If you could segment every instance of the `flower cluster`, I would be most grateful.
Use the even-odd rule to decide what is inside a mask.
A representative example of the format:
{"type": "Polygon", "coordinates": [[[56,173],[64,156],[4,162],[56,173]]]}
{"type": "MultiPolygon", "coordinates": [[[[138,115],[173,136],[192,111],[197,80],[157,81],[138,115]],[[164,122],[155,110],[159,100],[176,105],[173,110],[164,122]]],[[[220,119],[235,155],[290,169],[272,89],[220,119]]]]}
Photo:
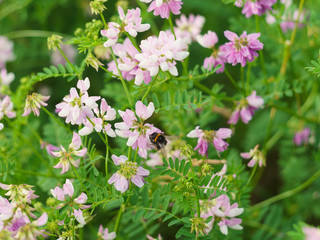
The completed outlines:
{"type": "MultiPolygon", "coordinates": [[[[0,120],[4,118],[5,116],[11,119],[12,118],[16,117],[16,114],[14,110],[13,112],[13,104],[10,97],[9,96],[5,96],[1,101],[0,99],[0,120]]],[[[1,122],[0,125],[0,130],[3,129],[4,126],[1,122]]]]}
{"type": "Polygon", "coordinates": [[[155,11],[153,12],[155,16],[159,16],[159,14],[161,18],[169,18],[170,14],[170,12],[175,15],[179,15],[180,13],[181,5],[183,4],[182,0],[139,0],[146,3],[151,3],[148,9],[148,12],[155,11]]]}
{"type": "Polygon", "coordinates": [[[72,156],[73,155],[80,157],[83,157],[87,152],[87,148],[80,149],[81,144],[81,140],[80,136],[76,133],[73,133],[73,135],[72,142],[69,144],[68,151],[62,146],[59,146],[61,150],[56,152],[54,151],[51,152],[52,155],[59,158],[59,162],[53,167],[56,168],[62,168],[61,174],[62,174],[68,171],[71,163],[74,167],[78,167],[79,163],[80,160],[74,160],[72,156]]]}
{"type": "Polygon", "coordinates": [[[140,47],[142,51],[134,56],[139,60],[139,67],[143,69],[147,69],[150,73],[151,77],[157,75],[160,69],[165,72],[168,71],[174,76],[178,76],[178,72],[176,66],[176,61],[181,61],[186,58],[189,54],[185,49],[184,45],[181,39],[175,40],[173,33],[161,31],[158,38],[154,36],[151,36],[146,39],[141,41],[140,47]]]}
{"type": "Polygon", "coordinates": [[[280,25],[281,29],[284,33],[288,31],[289,29],[293,29],[297,21],[297,28],[301,28],[306,25],[303,23],[307,18],[306,13],[305,11],[301,11],[299,17],[299,11],[300,10],[296,9],[292,12],[292,0],[282,0],[280,1],[284,6],[284,11],[279,12],[278,10],[274,10],[270,11],[267,12],[266,21],[270,25],[275,23],[277,20],[276,16],[280,14],[282,15],[277,17],[281,19],[280,25]]]}
{"type": "Polygon", "coordinates": [[[132,110],[128,109],[125,111],[118,111],[123,121],[115,124],[117,136],[118,135],[121,137],[128,138],[127,145],[135,149],[139,148],[138,152],[141,157],[146,158],[147,156],[147,150],[152,149],[152,146],[150,140],[150,135],[155,132],[162,133],[159,129],[153,126],[152,124],[144,123],[146,119],[150,118],[154,111],[155,110],[154,105],[151,101],[147,107],[140,101],[138,101],[135,106],[135,114],[132,110]]]}
{"type": "Polygon", "coordinates": [[[238,122],[239,118],[240,117],[242,121],[246,124],[251,120],[253,116],[255,111],[262,107],[264,103],[264,101],[261,97],[256,95],[256,91],[253,91],[252,94],[238,102],[236,107],[234,111],[232,113],[228,121],[229,124],[235,124],[238,122]]]}
{"type": "Polygon", "coordinates": [[[239,63],[240,63],[243,68],[245,66],[247,61],[251,62],[255,59],[253,58],[258,56],[258,53],[256,51],[263,49],[263,45],[258,39],[259,36],[260,38],[260,33],[255,33],[249,34],[247,35],[246,31],[243,32],[240,36],[240,37],[236,34],[230,31],[225,31],[224,34],[226,38],[231,41],[224,44],[224,51],[226,54],[227,61],[233,65],[233,66],[239,63]]]}
{"type": "Polygon", "coordinates": [[[101,224],[99,227],[98,233],[97,240],[112,240],[116,238],[116,233],[114,232],[109,232],[108,228],[103,229],[103,227],[101,224]]]}
{"type": "Polygon", "coordinates": [[[41,107],[42,106],[47,106],[47,103],[44,103],[51,97],[49,96],[44,96],[40,94],[36,93],[32,93],[32,95],[28,95],[25,102],[25,107],[22,116],[26,116],[30,114],[32,110],[33,114],[39,117],[40,113],[39,110],[41,107]]]}
{"type": "Polygon", "coordinates": [[[248,152],[244,153],[240,153],[241,157],[245,158],[246,159],[251,159],[248,164],[248,167],[252,167],[256,165],[258,162],[259,167],[265,166],[266,165],[266,161],[265,156],[262,151],[258,150],[259,144],[252,149],[248,152]]]}
{"type": "Polygon", "coordinates": [[[300,131],[296,132],[293,139],[293,143],[297,146],[301,146],[303,144],[307,144],[309,141],[310,133],[310,131],[311,133],[310,128],[306,127],[304,128],[300,131]]]}
{"type": "Polygon", "coordinates": [[[320,229],[318,228],[306,226],[305,225],[302,229],[303,232],[305,236],[305,240],[315,240],[320,239],[320,229]]]}
{"type": "Polygon", "coordinates": [[[238,7],[243,7],[242,12],[246,17],[247,18],[251,17],[252,15],[256,15],[260,16],[266,12],[267,10],[271,10],[273,5],[274,4],[275,4],[277,0],[237,0],[234,4],[238,7]]]}
{"type": "Polygon", "coordinates": [[[215,66],[221,65],[221,68],[217,70],[217,73],[220,73],[224,71],[225,64],[227,61],[224,45],[219,46],[221,47],[215,48],[215,44],[218,42],[218,38],[216,33],[211,31],[209,31],[204,35],[198,35],[197,38],[198,43],[202,46],[206,48],[212,49],[212,53],[209,57],[205,58],[203,65],[205,69],[212,70],[210,69],[217,67],[215,66]]]}
{"type": "Polygon", "coordinates": [[[24,184],[20,185],[12,185],[0,184],[0,188],[8,191],[5,195],[9,197],[9,200],[5,198],[0,196],[0,228],[1,236],[8,236],[4,239],[36,239],[38,235],[43,235],[43,231],[38,228],[45,225],[48,219],[47,213],[43,213],[38,219],[34,213],[35,209],[31,204],[31,200],[37,198],[38,196],[34,194],[34,190],[32,190],[32,186],[24,184]]]}
{"type": "Polygon", "coordinates": [[[146,31],[150,28],[150,24],[141,24],[142,19],[140,16],[141,12],[139,8],[133,9],[128,10],[127,14],[125,15],[123,10],[119,5],[118,10],[121,22],[121,25],[117,23],[113,22],[109,22],[108,25],[108,29],[106,30],[101,30],[101,34],[109,39],[104,43],[105,48],[106,47],[110,47],[116,44],[118,40],[118,39],[122,32],[127,32],[130,36],[135,37],[136,37],[138,32],[142,32],[146,31]]]}
{"type": "Polygon", "coordinates": [[[198,125],[195,129],[188,133],[187,137],[192,138],[198,138],[198,143],[194,150],[198,150],[199,154],[203,156],[208,155],[208,152],[209,144],[212,143],[218,153],[225,151],[228,148],[229,144],[222,139],[230,138],[232,133],[231,129],[225,128],[220,128],[220,129],[216,131],[210,130],[212,131],[201,130],[198,125]]]}
{"type": "Polygon", "coordinates": [[[127,161],[128,159],[126,156],[122,155],[119,157],[115,156],[117,155],[112,155],[112,158],[115,164],[115,165],[120,166],[122,168],[115,173],[113,175],[108,181],[109,184],[114,184],[115,189],[121,192],[122,193],[126,191],[129,187],[129,183],[130,181],[140,188],[144,185],[145,181],[144,182],[144,177],[146,177],[149,175],[149,171],[139,166],[138,167],[136,162],[127,161]]]}
{"type": "Polygon", "coordinates": [[[56,187],[53,189],[51,189],[51,193],[55,199],[63,203],[58,204],[57,209],[60,209],[68,204],[72,207],[73,211],[73,215],[78,222],[82,225],[85,225],[85,220],[83,216],[83,212],[81,210],[90,208],[92,206],[90,205],[84,205],[84,203],[86,203],[88,198],[86,194],[82,192],[77,198],[73,198],[74,192],[74,188],[72,182],[68,179],[66,179],[66,183],[63,186],[63,188],[56,187]]]}
{"type": "Polygon", "coordinates": [[[205,19],[203,16],[190,14],[189,17],[184,16],[186,15],[181,15],[180,19],[176,19],[176,27],[174,27],[174,31],[177,38],[182,40],[184,44],[189,45],[192,41],[196,41],[197,38],[201,32],[202,29],[205,21],[205,19]]]}
{"type": "Polygon", "coordinates": [[[207,219],[206,218],[212,217],[212,220],[208,223],[206,231],[208,233],[212,230],[213,224],[215,221],[217,222],[221,232],[225,235],[229,234],[228,233],[228,228],[230,228],[238,230],[242,230],[242,226],[240,225],[242,221],[240,218],[235,218],[239,215],[242,214],[244,210],[243,208],[239,208],[237,203],[230,205],[230,198],[226,195],[223,194],[218,197],[214,199],[204,200],[200,201],[201,211],[200,217],[207,219]]]}

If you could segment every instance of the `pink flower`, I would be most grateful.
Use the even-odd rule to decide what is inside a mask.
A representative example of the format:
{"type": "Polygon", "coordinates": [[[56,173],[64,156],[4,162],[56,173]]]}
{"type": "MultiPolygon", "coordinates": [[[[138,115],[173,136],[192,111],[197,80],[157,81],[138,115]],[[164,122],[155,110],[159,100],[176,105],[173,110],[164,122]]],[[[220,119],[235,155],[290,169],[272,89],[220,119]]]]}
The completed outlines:
{"type": "Polygon", "coordinates": [[[79,149],[81,145],[81,140],[80,136],[76,133],[73,133],[73,136],[72,141],[69,145],[68,151],[62,146],[60,146],[61,151],[57,152],[52,152],[52,153],[54,157],[58,157],[60,158],[58,164],[55,165],[54,168],[62,168],[61,174],[62,174],[68,171],[70,167],[70,162],[73,166],[78,167],[79,158],[78,160],[74,160],[72,156],[73,155],[80,157],[82,157],[86,154],[87,150],[87,148],[79,149]]]}
{"type": "Polygon", "coordinates": [[[240,117],[242,121],[246,124],[251,120],[253,116],[255,111],[262,107],[264,103],[264,101],[261,97],[256,95],[256,91],[253,91],[252,94],[245,99],[243,99],[237,103],[237,105],[234,111],[228,121],[228,124],[235,124],[238,122],[239,118],[240,117]]]}
{"type": "Polygon", "coordinates": [[[15,185],[12,184],[8,185],[0,183],[0,188],[2,188],[4,190],[8,190],[8,191],[5,195],[10,197],[9,200],[15,202],[31,203],[31,200],[37,198],[38,196],[33,193],[36,191],[32,190],[32,187],[34,186],[25,184],[15,185]]]}
{"type": "Polygon", "coordinates": [[[162,240],[162,238],[161,234],[158,234],[158,237],[156,238],[151,237],[153,236],[147,235],[147,239],[150,240],[162,240]]]}
{"type": "Polygon", "coordinates": [[[16,113],[13,110],[13,104],[9,96],[5,96],[1,101],[0,99],[0,119],[2,119],[5,115],[9,118],[13,118],[16,117],[16,113]]]}
{"type": "Polygon", "coordinates": [[[51,144],[48,143],[44,141],[40,140],[40,143],[41,149],[45,148],[48,154],[54,157],[56,156],[51,152],[59,150],[60,148],[51,144]]]}
{"type": "Polygon", "coordinates": [[[186,58],[189,54],[189,52],[183,50],[183,43],[181,39],[175,40],[173,34],[161,31],[158,38],[151,36],[146,39],[141,41],[140,47],[142,51],[141,53],[135,55],[135,58],[139,60],[139,67],[142,69],[147,69],[150,73],[151,77],[157,75],[159,71],[159,67],[163,72],[169,71],[173,76],[177,76],[178,72],[176,66],[176,61],[181,61],[186,58]]]}
{"type": "Polygon", "coordinates": [[[125,15],[123,9],[119,6],[118,5],[118,10],[121,22],[121,24],[110,22],[108,24],[108,29],[106,30],[101,30],[101,34],[109,39],[104,43],[105,48],[106,47],[110,47],[116,44],[121,33],[124,31],[126,32],[133,37],[136,37],[138,32],[142,32],[146,31],[150,28],[150,24],[141,24],[142,19],[140,16],[141,12],[139,8],[133,9],[131,9],[127,11],[127,15],[125,15]]]}
{"type": "Polygon", "coordinates": [[[155,109],[152,101],[147,107],[140,101],[138,101],[135,106],[136,113],[129,109],[125,111],[118,111],[124,122],[117,123],[115,124],[117,136],[118,135],[121,137],[128,138],[127,145],[135,149],[139,148],[138,152],[141,157],[146,158],[147,156],[147,150],[152,149],[152,148],[149,136],[155,132],[162,133],[159,129],[148,123],[144,124],[144,121],[150,117],[153,113],[155,109]],[[138,121],[137,116],[139,119],[138,121]]]}
{"type": "Polygon", "coordinates": [[[0,36],[0,69],[5,67],[6,62],[14,60],[15,57],[13,51],[13,42],[8,39],[8,38],[4,36],[0,36]]]}
{"type": "Polygon", "coordinates": [[[14,73],[8,73],[6,69],[2,69],[0,72],[0,86],[5,86],[3,85],[9,86],[12,81],[13,81],[15,77],[14,73]]]}
{"type": "Polygon", "coordinates": [[[13,207],[9,201],[7,199],[0,196],[0,221],[3,221],[8,219],[12,217],[13,213],[13,207]]]}
{"type": "Polygon", "coordinates": [[[201,217],[206,218],[213,216],[212,220],[209,222],[207,232],[211,232],[214,221],[217,219],[220,230],[224,235],[228,235],[228,227],[234,229],[239,230],[243,229],[241,225],[242,220],[235,217],[243,213],[244,209],[243,208],[239,208],[237,203],[230,205],[230,198],[226,195],[223,194],[218,197],[214,199],[208,200],[204,200],[200,201],[201,209],[201,217]]]}
{"type": "Polygon", "coordinates": [[[169,18],[170,12],[171,12],[175,15],[179,15],[180,13],[181,5],[184,3],[180,0],[139,0],[146,3],[151,3],[148,9],[148,12],[154,11],[154,15],[156,16],[160,15],[161,18],[169,18]]]}
{"type": "Polygon", "coordinates": [[[73,214],[75,218],[82,226],[86,224],[83,216],[83,212],[79,209],[79,210],[74,209],[74,210],[73,214]]]}
{"type": "Polygon", "coordinates": [[[26,116],[30,114],[32,109],[33,114],[39,117],[40,113],[39,110],[41,107],[42,106],[47,106],[47,103],[44,103],[51,97],[49,96],[44,96],[40,94],[34,93],[31,94],[33,95],[28,95],[26,99],[25,105],[24,112],[22,115],[22,116],[26,116]]]}
{"type": "Polygon", "coordinates": [[[121,168],[121,169],[115,173],[113,175],[108,181],[109,185],[114,183],[114,188],[122,193],[126,191],[129,187],[129,183],[130,181],[140,188],[144,185],[145,181],[144,182],[144,177],[146,177],[149,175],[149,171],[139,166],[138,168],[137,163],[133,162],[127,161],[128,159],[126,156],[122,155],[119,157],[115,156],[117,155],[112,155],[112,158],[115,164],[119,166],[120,164],[121,168]]]}
{"type": "Polygon", "coordinates": [[[318,228],[306,226],[305,225],[302,229],[302,230],[305,235],[305,240],[319,240],[320,238],[320,229],[318,228]]]}
{"type": "Polygon", "coordinates": [[[108,228],[103,229],[103,227],[101,224],[99,227],[98,236],[98,240],[112,240],[116,238],[116,233],[114,232],[110,232],[110,234],[108,228]]]}
{"type": "Polygon", "coordinates": [[[198,125],[196,128],[189,133],[188,133],[187,137],[192,138],[198,138],[198,143],[194,150],[198,150],[199,154],[203,156],[208,155],[208,152],[209,144],[212,143],[218,153],[225,151],[228,148],[229,144],[222,139],[230,138],[232,133],[231,129],[225,128],[220,128],[220,129],[216,131],[210,130],[212,131],[201,130],[198,125]]]}
{"type": "Polygon", "coordinates": [[[176,19],[176,23],[177,27],[174,28],[174,30],[176,37],[182,39],[183,42],[188,46],[191,42],[196,40],[198,35],[200,34],[205,21],[204,17],[199,15],[195,16],[191,13],[188,18],[184,15],[181,15],[180,19],[176,19]]]}
{"type": "Polygon", "coordinates": [[[215,72],[219,73],[223,72],[225,67],[225,62],[227,62],[226,54],[224,51],[224,44],[217,49],[213,49],[213,52],[210,57],[205,58],[203,65],[203,67],[209,70],[209,71],[219,65],[221,65],[221,67],[215,72]]]}
{"type": "Polygon", "coordinates": [[[259,149],[258,151],[259,144],[255,146],[253,150],[252,148],[249,152],[244,153],[240,153],[241,157],[245,158],[246,159],[251,159],[248,164],[248,167],[252,167],[258,163],[259,165],[259,167],[261,167],[266,165],[266,160],[264,155],[259,149]]]}
{"type": "Polygon", "coordinates": [[[238,7],[243,7],[242,12],[247,18],[251,17],[252,15],[256,15],[260,16],[266,12],[266,10],[271,10],[272,5],[276,3],[276,0],[246,0],[243,6],[243,1],[239,0],[234,4],[238,7]]]}
{"type": "Polygon", "coordinates": [[[234,33],[230,31],[225,31],[224,33],[225,37],[231,41],[231,42],[226,43],[224,44],[224,48],[226,55],[226,56],[228,63],[232,63],[233,66],[237,64],[237,63],[241,63],[242,68],[246,65],[246,61],[252,62],[255,59],[253,58],[258,56],[258,53],[256,51],[263,49],[263,45],[258,39],[259,36],[260,38],[260,33],[254,33],[247,35],[248,34],[244,31],[240,37],[234,33]]]}
{"type": "Polygon", "coordinates": [[[98,107],[96,101],[100,99],[100,97],[89,97],[87,90],[89,89],[90,85],[89,77],[84,80],[78,80],[77,87],[80,91],[80,95],[75,88],[70,88],[70,95],[64,97],[62,102],[56,105],[57,110],[60,117],[66,117],[66,123],[70,123],[73,125],[77,124],[78,125],[82,124],[87,118],[92,118],[94,115],[92,110],[98,107]]]}
{"type": "MultiPolygon", "coordinates": [[[[143,81],[147,84],[151,81],[151,79],[150,72],[145,69],[143,69],[138,66],[139,62],[140,61],[136,59],[135,55],[140,53],[137,49],[136,49],[128,38],[127,37],[123,43],[123,44],[118,43],[112,47],[113,50],[115,55],[119,57],[117,60],[118,65],[119,69],[121,72],[122,77],[128,81],[135,79],[135,84],[140,86],[143,81]]],[[[114,74],[119,75],[120,75],[117,67],[114,61],[113,61],[108,64],[108,70],[113,72],[114,74]]]]}
{"type": "Polygon", "coordinates": [[[84,123],[85,126],[79,131],[79,135],[84,136],[90,134],[95,128],[95,131],[100,132],[102,131],[111,137],[115,137],[116,135],[114,131],[111,127],[111,124],[107,122],[116,119],[116,111],[112,107],[108,105],[105,99],[102,99],[101,102],[100,107],[100,111],[98,108],[94,109],[95,117],[85,120],[84,123]]]}
{"type": "Polygon", "coordinates": [[[297,146],[301,146],[303,143],[306,144],[309,142],[310,130],[310,128],[306,127],[300,131],[296,132],[295,136],[294,134],[293,143],[297,146]]]}
{"type": "MultiPolygon", "coordinates": [[[[84,202],[85,204],[87,200],[87,196],[86,194],[82,192],[77,198],[73,198],[74,192],[74,188],[72,182],[68,179],[66,179],[66,183],[63,186],[63,188],[55,187],[56,188],[50,190],[52,195],[58,200],[61,201],[67,201],[69,198],[71,202],[70,203],[72,207],[75,203],[80,209],[86,209],[90,207],[92,205],[84,205],[84,202]],[[68,196],[66,199],[66,195],[68,196]]],[[[59,209],[66,205],[66,203],[61,203],[63,204],[59,204],[57,208],[59,208],[59,209]]]]}
{"type": "Polygon", "coordinates": [[[280,26],[283,32],[287,32],[290,29],[294,29],[295,23],[296,22],[298,22],[297,28],[301,28],[306,25],[302,22],[306,19],[305,12],[301,12],[299,19],[298,18],[299,14],[299,10],[297,8],[293,13],[292,15],[290,12],[290,15],[286,16],[283,17],[284,21],[280,23],[280,26]]]}
{"type": "Polygon", "coordinates": [[[218,41],[218,38],[216,33],[211,31],[207,31],[209,32],[202,36],[200,35],[197,36],[197,40],[200,45],[206,48],[213,48],[218,41]]]}

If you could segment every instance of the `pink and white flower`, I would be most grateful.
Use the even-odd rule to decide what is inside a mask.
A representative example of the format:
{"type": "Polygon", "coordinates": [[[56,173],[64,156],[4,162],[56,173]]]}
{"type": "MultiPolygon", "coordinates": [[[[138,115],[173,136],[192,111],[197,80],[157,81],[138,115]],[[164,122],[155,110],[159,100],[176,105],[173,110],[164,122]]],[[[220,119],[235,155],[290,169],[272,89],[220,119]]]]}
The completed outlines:
{"type": "Polygon", "coordinates": [[[293,139],[293,143],[297,146],[301,146],[303,144],[307,144],[309,142],[310,134],[311,133],[310,128],[306,127],[304,128],[300,131],[296,132],[293,139]]]}
{"type": "Polygon", "coordinates": [[[16,117],[16,113],[13,110],[13,104],[10,97],[9,96],[5,96],[1,101],[0,99],[0,119],[1,119],[5,116],[9,117],[7,118],[12,118],[16,117]]]}
{"type": "Polygon", "coordinates": [[[192,138],[198,138],[198,143],[194,150],[198,150],[199,154],[203,156],[208,155],[208,152],[209,144],[212,143],[218,153],[225,151],[228,148],[229,144],[222,139],[230,138],[232,133],[231,129],[225,128],[220,128],[220,129],[216,131],[210,130],[212,131],[201,130],[198,125],[196,128],[187,134],[187,137],[192,138]]]}
{"type": "Polygon", "coordinates": [[[109,39],[104,43],[105,48],[106,47],[110,47],[116,44],[121,33],[124,31],[126,32],[133,37],[136,37],[138,32],[142,32],[146,31],[150,29],[150,24],[142,24],[142,19],[140,16],[141,12],[139,8],[134,9],[130,9],[128,10],[126,16],[123,10],[119,5],[118,7],[119,16],[121,21],[121,22],[120,26],[118,23],[110,22],[108,24],[108,29],[106,30],[101,30],[101,34],[109,39]]]}
{"type": "Polygon", "coordinates": [[[69,95],[64,97],[62,102],[56,105],[57,110],[60,117],[66,117],[66,123],[70,123],[73,125],[79,125],[83,123],[86,119],[94,117],[93,111],[92,110],[98,107],[96,101],[100,99],[100,97],[89,97],[87,90],[90,88],[90,83],[89,78],[85,78],[85,80],[78,80],[77,87],[80,91],[80,93],[77,92],[76,88],[72,87],[69,95]]]}
{"type": "Polygon", "coordinates": [[[184,3],[180,0],[139,0],[146,3],[151,3],[148,9],[148,12],[155,11],[152,13],[156,16],[160,15],[161,18],[169,18],[170,12],[175,15],[179,15],[180,13],[181,5],[184,3]]]}
{"type": "Polygon", "coordinates": [[[254,33],[247,35],[246,31],[243,32],[239,38],[237,34],[236,34],[230,31],[225,31],[224,34],[226,38],[231,41],[224,44],[224,49],[228,63],[232,63],[233,66],[239,63],[240,63],[243,68],[245,66],[247,61],[250,62],[254,61],[255,57],[259,56],[258,55],[257,51],[263,49],[263,45],[258,39],[259,36],[260,38],[260,33],[254,33]]]}
{"type": "Polygon", "coordinates": [[[86,202],[88,198],[86,194],[82,192],[77,198],[75,198],[73,197],[74,193],[74,188],[72,182],[68,179],[66,179],[66,183],[64,185],[63,183],[63,188],[60,188],[57,186],[53,189],[50,190],[53,197],[60,201],[63,201],[64,203],[59,204],[57,208],[59,209],[63,207],[68,203],[64,202],[69,200],[72,207],[75,203],[80,209],[86,209],[90,207],[92,205],[84,205],[86,202]]]}
{"type": "Polygon", "coordinates": [[[139,148],[138,152],[141,157],[146,158],[147,156],[147,150],[152,149],[151,143],[149,138],[151,134],[155,132],[162,133],[159,129],[153,126],[152,124],[144,123],[144,121],[150,117],[153,113],[155,109],[154,105],[151,101],[147,107],[140,101],[138,101],[135,106],[135,114],[132,110],[128,109],[125,111],[118,111],[124,122],[117,123],[115,124],[117,136],[118,135],[121,137],[128,138],[127,145],[135,149],[139,148]]]}
{"type": "Polygon", "coordinates": [[[99,227],[98,236],[98,240],[112,240],[116,238],[116,233],[114,232],[109,232],[108,228],[103,229],[103,227],[101,224],[99,227]]]}
{"type": "Polygon", "coordinates": [[[246,17],[247,18],[251,17],[252,15],[256,15],[260,16],[266,12],[267,10],[271,10],[273,5],[274,4],[275,4],[277,0],[239,0],[234,4],[238,7],[243,7],[242,12],[246,17]]]}
{"type": "Polygon", "coordinates": [[[209,32],[202,36],[200,35],[198,35],[197,38],[198,43],[205,48],[213,48],[218,41],[218,38],[216,33],[211,31],[207,31],[209,32]]]}
{"type": "Polygon", "coordinates": [[[259,149],[258,150],[259,144],[252,149],[248,152],[242,153],[240,153],[241,157],[245,158],[246,159],[251,159],[248,164],[247,166],[250,167],[252,167],[255,166],[258,162],[259,166],[260,167],[264,166],[266,165],[266,161],[265,156],[259,149]]]}
{"type": "Polygon", "coordinates": [[[9,86],[12,81],[13,81],[15,77],[14,73],[8,73],[6,69],[2,69],[1,71],[0,69],[0,86],[5,86],[3,85],[9,86]]]}
{"type": "Polygon", "coordinates": [[[176,19],[176,23],[177,27],[174,27],[174,30],[176,37],[182,39],[183,42],[187,45],[189,45],[192,41],[196,41],[197,38],[201,32],[202,29],[205,21],[205,19],[203,16],[190,14],[188,18],[184,15],[181,15],[180,19],[176,19]]]}
{"type": "Polygon", "coordinates": [[[83,157],[87,152],[87,148],[80,149],[82,143],[81,140],[80,136],[76,133],[74,131],[72,141],[69,145],[68,150],[68,152],[61,144],[60,148],[61,150],[57,152],[52,152],[52,155],[59,158],[59,162],[53,167],[56,168],[62,168],[61,174],[62,174],[68,171],[70,167],[70,163],[71,164],[75,167],[79,167],[78,166],[80,159],[76,160],[73,159],[72,155],[78,156],[79,157],[83,157]]]}
{"type": "Polygon", "coordinates": [[[40,94],[36,93],[32,93],[32,95],[28,95],[26,99],[24,110],[22,116],[26,116],[30,114],[32,110],[33,114],[39,117],[40,113],[39,110],[41,107],[42,106],[47,106],[47,103],[44,101],[46,101],[51,97],[49,96],[44,96],[40,94]]]}
{"type": "Polygon", "coordinates": [[[151,76],[157,75],[160,69],[165,72],[168,71],[174,76],[178,76],[178,72],[176,66],[176,61],[181,61],[186,58],[189,54],[189,52],[183,50],[184,45],[181,39],[175,40],[174,36],[172,33],[161,31],[158,38],[154,36],[151,36],[146,39],[141,41],[140,47],[142,52],[135,55],[135,57],[139,62],[139,66],[141,69],[145,69],[149,71],[151,76]]]}
{"type": "Polygon", "coordinates": [[[232,113],[228,121],[228,124],[235,124],[238,122],[239,118],[240,117],[242,121],[246,124],[251,120],[253,116],[255,111],[262,107],[264,103],[264,101],[262,97],[256,95],[256,91],[253,91],[252,94],[238,102],[236,107],[234,111],[232,113]]]}
{"type": "Polygon", "coordinates": [[[4,221],[12,217],[13,213],[13,207],[9,201],[5,198],[4,199],[1,195],[0,197],[0,221],[4,221]]]}
{"type": "Polygon", "coordinates": [[[13,202],[31,203],[31,200],[37,198],[39,197],[33,193],[36,191],[32,190],[32,187],[34,186],[25,184],[15,185],[12,184],[8,185],[0,183],[0,188],[8,191],[4,194],[7,196],[9,196],[9,200],[13,202]]]}
{"type": "Polygon", "coordinates": [[[228,228],[239,230],[243,229],[241,225],[242,220],[235,217],[243,213],[244,209],[243,208],[239,208],[237,203],[230,205],[230,198],[226,195],[223,194],[218,197],[214,199],[200,201],[201,211],[200,216],[204,218],[213,217],[211,221],[209,222],[207,232],[211,232],[214,221],[219,221],[218,225],[222,234],[227,235],[228,233],[228,228]]]}
{"type": "Polygon", "coordinates": [[[302,230],[305,235],[305,240],[319,240],[320,238],[320,229],[318,228],[306,226],[305,225],[302,229],[302,230]]]}
{"type": "Polygon", "coordinates": [[[102,131],[111,137],[115,137],[116,135],[114,131],[111,127],[111,124],[107,122],[114,120],[116,117],[116,111],[110,106],[108,104],[105,99],[102,99],[101,102],[100,107],[100,111],[98,108],[94,109],[95,117],[88,119],[84,121],[84,127],[79,131],[79,135],[83,136],[86,135],[90,134],[93,130],[93,128],[96,132],[100,132],[102,131]]]}
{"type": "Polygon", "coordinates": [[[115,164],[116,165],[121,166],[121,169],[119,170],[115,173],[113,175],[108,181],[109,184],[114,184],[115,189],[121,192],[122,193],[126,191],[129,187],[129,185],[130,181],[136,185],[137,186],[141,188],[144,184],[145,183],[144,178],[148,176],[150,172],[142,167],[138,166],[136,162],[127,161],[128,159],[126,156],[122,155],[119,157],[115,156],[117,155],[112,155],[112,158],[115,164]]]}
{"type": "Polygon", "coordinates": [[[6,63],[6,62],[14,60],[15,57],[13,51],[13,42],[8,39],[8,38],[4,36],[0,36],[0,69],[4,68],[6,63]]]}

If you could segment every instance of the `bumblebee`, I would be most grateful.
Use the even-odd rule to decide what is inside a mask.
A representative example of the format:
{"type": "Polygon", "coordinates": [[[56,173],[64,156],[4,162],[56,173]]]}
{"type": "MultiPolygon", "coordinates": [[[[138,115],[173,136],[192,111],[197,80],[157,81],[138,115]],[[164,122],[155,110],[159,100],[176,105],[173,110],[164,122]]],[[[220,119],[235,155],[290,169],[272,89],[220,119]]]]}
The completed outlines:
{"type": "Polygon", "coordinates": [[[151,142],[155,147],[158,151],[164,149],[166,146],[168,142],[166,138],[163,134],[159,133],[155,133],[157,132],[153,133],[149,136],[149,138],[151,142]]]}

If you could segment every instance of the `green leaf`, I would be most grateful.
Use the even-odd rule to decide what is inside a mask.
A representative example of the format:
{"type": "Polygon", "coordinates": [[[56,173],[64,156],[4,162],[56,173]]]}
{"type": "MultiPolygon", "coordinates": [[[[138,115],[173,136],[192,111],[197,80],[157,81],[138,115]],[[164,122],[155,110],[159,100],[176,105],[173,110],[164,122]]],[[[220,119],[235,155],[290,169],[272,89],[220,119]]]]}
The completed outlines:
{"type": "Polygon", "coordinates": [[[174,169],[174,163],[172,158],[170,156],[169,160],[169,164],[171,169],[174,169]]]}
{"type": "Polygon", "coordinates": [[[156,212],[156,210],[152,210],[148,212],[144,215],[145,220],[146,219],[148,219],[153,216],[156,212]]]}
{"type": "Polygon", "coordinates": [[[74,73],[72,66],[71,66],[68,62],[65,66],[68,72],[70,73],[74,73]]]}
{"type": "Polygon", "coordinates": [[[66,72],[66,70],[62,64],[58,64],[57,66],[59,70],[59,72],[65,74],[66,72]]]}
{"type": "Polygon", "coordinates": [[[183,175],[187,175],[188,172],[190,168],[190,162],[187,162],[187,163],[183,171],[183,175]]]}
{"type": "Polygon", "coordinates": [[[179,223],[181,222],[180,219],[175,219],[171,221],[170,221],[168,225],[169,227],[179,223]]]}
{"type": "Polygon", "coordinates": [[[158,208],[160,200],[160,189],[158,189],[160,188],[156,189],[153,195],[152,206],[154,208],[158,208]]]}
{"type": "Polygon", "coordinates": [[[179,160],[177,157],[175,160],[175,169],[178,173],[179,171],[179,160]]]}
{"type": "Polygon", "coordinates": [[[155,108],[160,108],[160,103],[158,98],[156,94],[154,92],[152,95],[152,98],[155,108]]]}
{"type": "Polygon", "coordinates": [[[171,198],[171,196],[169,195],[165,196],[164,196],[162,200],[162,209],[165,210],[168,208],[169,202],[171,198]]]}
{"type": "Polygon", "coordinates": [[[52,75],[53,74],[51,70],[49,68],[45,67],[44,69],[43,67],[43,71],[48,75],[52,75]]]}
{"type": "Polygon", "coordinates": [[[135,222],[140,221],[142,217],[145,213],[146,210],[144,209],[139,209],[133,216],[133,221],[135,222]]]}
{"type": "Polygon", "coordinates": [[[173,217],[175,216],[171,214],[168,215],[164,218],[162,222],[164,222],[172,218],[173,217]]]}
{"type": "Polygon", "coordinates": [[[58,69],[54,66],[50,66],[50,68],[54,74],[59,74],[59,73],[58,69]]]}

